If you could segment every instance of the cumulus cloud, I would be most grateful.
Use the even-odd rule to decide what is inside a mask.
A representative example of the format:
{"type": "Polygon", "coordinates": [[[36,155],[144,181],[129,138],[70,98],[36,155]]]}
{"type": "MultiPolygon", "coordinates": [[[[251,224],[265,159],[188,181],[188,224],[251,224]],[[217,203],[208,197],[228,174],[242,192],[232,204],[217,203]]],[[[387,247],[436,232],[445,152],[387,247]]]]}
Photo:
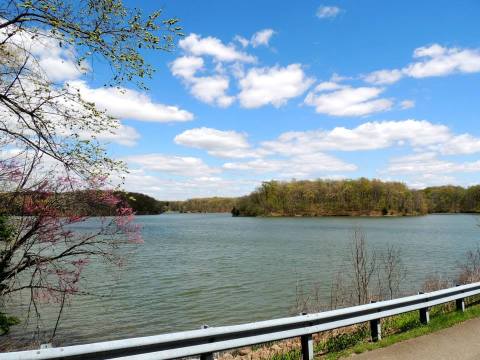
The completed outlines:
{"type": "Polygon", "coordinates": [[[79,80],[69,81],[69,86],[79,90],[81,95],[86,101],[93,102],[99,109],[107,111],[111,116],[123,119],[127,118],[131,119],[154,122],[181,122],[188,121],[193,119],[193,114],[176,106],[170,106],[154,102],[145,94],[132,89],[107,87],[103,88],[90,88],[85,81],[79,80]]]}
{"type": "Polygon", "coordinates": [[[242,46],[244,48],[250,45],[255,48],[261,46],[269,46],[270,39],[276,32],[272,29],[269,28],[258,31],[252,35],[250,39],[248,39],[242,36],[238,35],[234,36],[234,40],[240,43],[242,46]]]}
{"type": "Polygon", "coordinates": [[[217,168],[211,167],[205,163],[202,159],[195,157],[189,157],[170,155],[155,153],[150,154],[134,155],[123,158],[127,163],[136,165],[144,169],[164,173],[189,177],[206,176],[219,173],[221,170],[217,168]]]}
{"type": "Polygon", "coordinates": [[[449,140],[442,144],[432,148],[443,154],[448,155],[471,154],[480,152],[480,138],[477,138],[469,134],[463,134],[451,137],[449,140]]]}
{"type": "Polygon", "coordinates": [[[316,16],[321,19],[329,18],[333,18],[339,15],[342,11],[339,7],[335,6],[321,6],[317,9],[316,16]]]}
{"type": "Polygon", "coordinates": [[[403,76],[402,70],[394,69],[392,70],[381,70],[375,71],[369,74],[364,78],[366,82],[380,85],[391,84],[396,82],[401,79],[403,76]]]}
{"type": "Polygon", "coordinates": [[[0,29],[0,38],[2,45],[12,53],[17,55],[20,61],[25,60],[25,66],[40,74],[54,82],[76,79],[80,77],[89,70],[89,65],[85,62],[78,64],[75,50],[72,46],[66,45],[61,46],[59,40],[54,38],[51,34],[39,29],[32,28],[28,29],[17,29],[14,24],[0,29]]]}
{"type": "MultiPolygon", "coordinates": [[[[106,131],[96,135],[96,137],[98,140],[110,142],[130,147],[135,146],[140,138],[140,134],[133,127],[120,124],[119,127],[111,131],[106,131]]],[[[88,136],[85,138],[89,138],[88,136]]]]}
{"type": "Polygon", "coordinates": [[[480,50],[476,49],[468,49],[455,47],[451,48],[443,47],[437,43],[432,45],[418,48],[414,50],[413,57],[416,61],[401,69],[381,70],[373,72],[365,76],[365,81],[375,84],[390,84],[399,80],[403,77],[423,78],[427,77],[444,76],[457,73],[473,73],[480,72],[480,50]]]}
{"type": "Polygon", "coordinates": [[[176,59],[170,64],[170,68],[173,75],[186,79],[193,79],[196,72],[203,68],[204,64],[203,58],[194,56],[183,56],[176,59]]]}
{"type": "Polygon", "coordinates": [[[455,73],[467,73],[480,72],[480,51],[476,50],[455,48],[448,48],[442,47],[437,44],[431,45],[433,46],[417,48],[414,53],[414,58],[421,58],[421,61],[411,64],[403,70],[405,74],[412,77],[417,78],[436,76],[443,76],[455,73]]]}
{"type": "Polygon", "coordinates": [[[480,172],[480,161],[468,162],[463,162],[459,163],[438,159],[437,154],[433,152],[429,152],[427,153],[417,154],[391,159],[386,172],[390,174],[419,174],[428,175],[443,174],[463,172],[469,173],[470,172],[480,172]]]}
{"type": "Polygon", "coordinates": [[[290,99],[301,95],[312,85],[313,79],[307,77],[304,72],[300,64],[292,64],[285,67],[276,66],[272,67],[256,68],[251,68],[239,82],[241,91],[238,96],[241,106],[248,108],[255,108],[270,104],[276,107],[282,106],[290,99]]]}
{"type": "MultiPolygon", "coordinates": [[[[285,67],[278,66],[258,68],[254,67],[247,70],[244,68],[256,61],[254,57],[242,51],[237,50],[233,44],[226,45],[216,38],[210,37],[203,38],[196,34],[190,34],[187,38],[180,41],[180,46],[186,54],[178,58],[170,64],[170,69],[173,75],[181,78],[193,96],[206,103],[222,107],[229,107],[237,98],[243,108],[255,108],[270,104],[276,107],[282,106],[290,99],[304,93],[313,84],[313,79],[307,77],[300,64],[291,64],[285,67]],[[235,95],[229,95],[230,81],[233,77],[237,81],[241,92],[235,95]],[[214,60],[214,66],[209,69],[205,69],[205,62],[202,56],[211,56],[214,60]]],[[[237,35],[234,40],[238,42],[244,47],[268,46],[270,39],[276,32],[272,29],[264,29],[257,32],[249,39],[237,35]]]]}
{"type": "MultiPolygon", "coordinates": [[[[25,49],[25,56],[29,58],[29,66],[60,86],[60,82],[78,90],[85,100],[96,104],[99,110],[107,111],[111,115],[118,118],[128,118],[147,121],[168,122],[193,120],[193,114],[175,106],[170,106],[153,102],[145,93],[125,88],[92,88],[85,80],[80,80],[81,76],[90,70],[88,64],[84,63],[78,64],[74,47],[66,45],[61,46],[59,41],[42,30],[31,28],[29,32],[24,30],[16,31],[5,46],[12,47],[12,51],[18,53],[25,49]],[[37,34],[34,38],[31,33],[37,34]]],[[[126,144],[131,144],[138,138],[138,134],[134,133],[133,128],[124,127],[125,132],[132,136],[133,141],[121,140],[126,144]]],[[[7,36],[3,28],[0,32],[0,38],[7,36]]],[[[104,135],[110,139],[110,135],[104,135]]]]}
{"type": "Polygon", "coordinates": [[[255,58],[248,54],[237,50],[233,44],[225,45],[220,39],[210,36],[202,38],[199,34],[192,33],[180,41],[179,42],[179,47],[189,54],[197,56],[212,56],[216,61],[231,62],[245,62],[250,63],[255,62],[255,58]]]}
{"type": "Polygon", "coordinates": [[[226,94],[229,87],[229,78],[226,76],[216,75],[214,76],[196,77],[190,81],[190,91],[193,96],[206,103],[216,105],[222,107],[227,107],[231,105],[235,98],[226,94]]]}
{"type": "Polygon", "coordinates": [[[234,97],[227,95],[230,81],[227,75],[217,74],[210,76],[196,76],[197,72],[203,69],[204,65],[204,61],[202,58],[194,56],[183,56],[176,59],[170,64],[170,68],[173,75],[181,78],[185,83],[189,89],[190,93],[196,98],[206,103],[216,105],[222,107],[227,107],[231,105],[234,100],[234,97]]]}
{"type": "Polygon", "coordinates": [[[224,131],[205,127],[200,128],[196,128],[185,131],[175,137],[174,141],[178,144],[190,147],[206,150],[210,155],[219,157],[230,158],[241,158],[259,156],[256,152],[252,151],[247,139],[247,134],[238,132],[232,130],[224,131]]]}
{"type": "Polygon", "coordinates": [[[331,130],[296,131],[283,133],[276,140],[262,142],[262,147],[266,152],[277,153],[285,155],[303,154],[311,152],[334,151],[354,151],[382,149],[397,145],[403,145],[407,144],[413,147],[424,148],[446,143],[454,137],[449,128],[444,125],[434,124],[424,120],[409,120],[399,121],[366,122],[354,128],[336,127],[331,130]]]}
{"type": "MultiPolygon", "coordinates": [[[[124,187],[130,191],[145,193],[158,199],[165,200],[185,200],[191,198],[214,196],[238,196],[250,193],[254,188],[260,184],[259,180],[239,179],[234,180],[223,178],[219,176],[200,176],[189,178],[165,178],[156,176],[143,169],[131,169],[125,177],[124,187]]],[[[118,183],[122,182],[119,178],[118,183]]]]}
{"type": "MultiPolygon", "coordinates": [[[[315,107],[316,112],[336,116],[363,116],[378,112],[389,110],[393,104],[391,100],[383,98],[377,98],[385,89],[374,87],[361,87],[355,88],[348,86],[341,87],[337,90],[327,92],[325,86],[321,87],[322,83],[315,89],[307,94],[304,102],[307,105],[315,107]]],[[[333,84],[330,84],[330,89],[334,89],[333,84]]]]}
{"type": "Polygon", "coordinates": [[[342,85],[336,82],[330,81],[326,81],[328,82],[322,82],[317,85],[314,90],[316,92],[328,91],[340,89],[347,87],[344,85],[342,85]]]}
{"type": "Polygon", "coordinates": [[[322,153],[311,153],[294,156],[288,159],[257,159],[246,162],[230,162],[223,165],[224,169],[229,170],[252,171],[256,173],[277,173],[278,176],[288,178],[294,177],[299,178],[305,178],[318,176],[320,174],[345,171],[349,172],[357,170],[356,165],[347,163],[335,157],[322,153]]]}
{"type": "Polygon", "coordinates": [[[260,46],[268,46],[271,38],[275,33],[276,32],[272,29],[265,29],[257,32],[253,35],[250,41],[250,42],[254,48],[260,46]]]}

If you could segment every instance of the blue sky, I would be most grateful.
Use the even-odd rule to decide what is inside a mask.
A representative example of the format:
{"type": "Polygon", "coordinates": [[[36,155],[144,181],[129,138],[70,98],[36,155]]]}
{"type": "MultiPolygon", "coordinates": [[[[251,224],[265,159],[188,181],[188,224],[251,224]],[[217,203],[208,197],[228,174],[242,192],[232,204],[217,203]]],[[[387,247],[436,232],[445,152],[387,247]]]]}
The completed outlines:
{"type": "MultiPolygon", "coordinates": [[[[204,196],[234,196],[248,193],[264,180],[368,177],[402,181],[413,187],[447,184],[472,185],[480,181],[480,128],[477,124],[480,107],[480,28],[478,24],[480,1],[303,1],[299,2],[267,1],[177,1],[162,2],[165,15],[179,17],[185,33],[173,53],[144,53],[157,72],[147,83],[151,91],[143,93],[133,87],[124,93],[100,89],[101,71],[68,80],[79,87],[88,100],[92,100],[120,119],[122,127],[117,134],[103,136],[113,156],[126,160],[131,170],[124,185],[127,190],[143,192],[161,199],[182,199],[204,196]]],[[[126,2],[151,12],[158,2],[126,2]]]]}

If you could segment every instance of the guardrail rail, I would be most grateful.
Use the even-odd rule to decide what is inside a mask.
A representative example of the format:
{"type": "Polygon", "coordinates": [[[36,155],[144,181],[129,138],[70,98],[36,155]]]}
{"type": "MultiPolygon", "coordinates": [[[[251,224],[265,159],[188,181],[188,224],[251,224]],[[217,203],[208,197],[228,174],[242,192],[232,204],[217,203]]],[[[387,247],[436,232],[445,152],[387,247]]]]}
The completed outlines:
{"type": "Polygon", "coordinates": [[[465,311],[465,298],[480,294],[480,282],[427,293],[420,293],[416,295],[312,314],[304,314],[296,316],[231,326],[211,327],[205,326],[198,330],[178,332],[159,335],[54,348],[45,346],[37,350],[1,353],[0,360],[36,360],[59,359],[73,360],[84,359],[160,360],[199,356],[201,360],[213,360],[214,353],[232,349],[281,340],[300,337],[303,359],[314,359],[312,334],[361,323],[370,322],[372,341],[381,340],[381,319],[387,317],[413,311],[419,311],[420,320],[426,325],[429,321],[429,307],[455,301],[457,310],[465,311]]]}

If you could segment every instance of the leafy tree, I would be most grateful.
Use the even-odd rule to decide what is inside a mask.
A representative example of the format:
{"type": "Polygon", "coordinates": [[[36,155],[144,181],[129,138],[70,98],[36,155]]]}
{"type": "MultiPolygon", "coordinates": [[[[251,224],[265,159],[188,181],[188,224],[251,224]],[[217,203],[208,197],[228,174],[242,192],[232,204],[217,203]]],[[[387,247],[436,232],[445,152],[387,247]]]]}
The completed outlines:
{"type": "Polygon", "coordinates": [[[68,59],[75,64],[79,72],[84,72],[98,60],[109,68],[112,76],[104,86],[117,86],[126,81],[132,81],[144,88],[143,78],[152,75],[153,69],[145,60],[140,52],[143,48],[167,51],[173,48],[175,37],[181,35],[181,29],[177,26],[178,18],[162,19],[160,10],[145,17],[139,10],[129,10],[118,0],[85,0],[73,1],[51,0],[15,1],[5,0],[0,3],[0,132],[3,144],[10,143],[21,148],[33,149],[60,162],[69,169],[84,174],[103,172],[117,168],[120,164],[110,159],[95,137],[100,133],[111,131],[120,124],[116,120],[95,108],[95,104],[84,101],[78,92],[67,83],[55,82],[40,61],[39,48],[43,51],[65,49],[68,59]],[[89,139],[84,139],[86,133],[89,139]]]}
{"type": "Polygon", "coordinates": [[[407,188],[404,184],[393,182],[382,182],[378,180],[370,180],[362,178],[357,180],[342,180],[338,181],[326,180],[281,182],[273,181],[264,183],[250,195],[240,198],[237,207],[241,215],[250,216],[264,215],[269,216],[275,215],[282,216],[312,216],[335,215],[406,215],[425,214],[427,210],[427,205],[421,193],[407,188]]]}
{"type": "MultiPolygon", "coordinates": [[[[0,223],[2,236],[0,243],[0,292],[2,307],[6,307],[11,295],[21,293],[28,301],[32,315],[39,315],[36,303],[40,301],[51,301],[63,304],[66,297],[83,293],[80,286],[81,271],[94,259],[102,258],[114,264],[120,264],[118,249],[123,244],[140,242],[139,229],[132,221],[133,211],[124,200],[112,191],[105,191],[111,174],[121,176],[125,168],[123,164],[110,158],[97,138],[99,134],[113,131],[120,125],[118,121],[84,100],[77,89],[53,75],[42,61],[41,54],[49,51],[61,53],[66,63],[78,74],[89,72],[94,75],[97,63],[111,72],[103,85],[107,87],[118,87],[127,82],[145,89],[144,79],[152,75],[153,70],[143,57],[142,50],[171,51],[175,38],[182,35],[177,18],[163,18],[160,11],[145,15],[138,10],[126,8],[120,0],[30,0],[20,1],[0,0],[0,150],[2,154],[0,162],[0,191],[3,195],[0,207],[0,214],[18,214],[14,217],[3,217],[0,223]],[[98,227],[90,231],[77,231],[75,227],[89,219],[82,210],[96,208],[110,208],[115,216],[97,219],[98,227]],[[68,197],[64,193],[74,193],[83,195],[68,197]]],[[[2,319],[9,325],[9,318],[3,315],[2,319]]]]}

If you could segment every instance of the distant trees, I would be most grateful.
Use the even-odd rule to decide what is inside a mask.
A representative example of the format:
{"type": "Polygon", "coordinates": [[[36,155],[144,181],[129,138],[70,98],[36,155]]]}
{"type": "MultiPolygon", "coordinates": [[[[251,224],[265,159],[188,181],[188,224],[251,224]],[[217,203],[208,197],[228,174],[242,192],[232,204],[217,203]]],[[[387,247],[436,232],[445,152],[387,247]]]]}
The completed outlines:
{"type": "Polygon", "coordinates": [[[241,215],[250,216],[312,216],[335,215],[417,215],[427,213],[428,208],[421,192],[409,189],[405,184],[394,182],[383,182],[379,180],[370,180],[362,178],[357,180],[325,180],[280,182],[276,181],[264,182],[259,188],[249,195],[239,199],[237,206],[241,215]]]}
{"type": "Polygon", "coordinates": [[[422,215],[429,213],[469,213],[480,212],[480,185],[470,187],[466,189],[458,186],[452,186],[430,187],[423,190],[414,190],[399,182],[385,182],[375,179],[360,178],[355,180],[314,180],[292,181],[271,181],[265,182],[249,195],[237,198],[214,197],[210,198],[197,198],[184,201],[176,201],[170,202],[165,206],[170,211],[207,213],[214,212],[232,213],[233,216],[327,216],[331,215],[350,216],[359,215],[383,216],[422,215]]]}
{"type": "Polygon", "coordinates": [[[198,198],[190,199],[183,201],[169,202],[168,206],[168,210],[173,211],[183,212],[206,213],[230,213],[235,206],[238,200],[237,198],[217,197],[212,197],[210,198],[198,198]]]}
{"type": "Polygon", "coordinates": [[[430,187],[423,190],[422,191],[427,202],[430,213],[471,213],[480,212],[480,186],[478,185],[467,188],[456,186],[448,186],[430,187]]]}
{"type": "Polygon", "coordinates": [[[139,193],[120,192],[116,194],[128,203],[134,210],[136,214],[158,214],[169,211],[200,213],[230,213],[234,216],[321,216],[338,215],[342,216],[357,215],[361,216],[365,215],[382,216],[421,215],[429,213],[471,213],[480,212],[480,186],[473,186],[466,189],[458,186],[452,186],[430,187],[423,190],[411,190],[405,184],[397,182],[386,182],[361,178],[356,180],[310,180],[285,182],[273,181],[265,182],[249,195],[237,198],[222,197],[195,198],[182,201],[161,201],[147,195],[139,193]]]}
{"type": "Polygon", "coordinates": [[[115,192],[115,195],[127,203],[132,209],[136,215],[151,215],[160,214],[164,212],[168,209],[169,202],[165,201],[160,201],[150,196],[141,193],[127,192],[115,192]]]}

